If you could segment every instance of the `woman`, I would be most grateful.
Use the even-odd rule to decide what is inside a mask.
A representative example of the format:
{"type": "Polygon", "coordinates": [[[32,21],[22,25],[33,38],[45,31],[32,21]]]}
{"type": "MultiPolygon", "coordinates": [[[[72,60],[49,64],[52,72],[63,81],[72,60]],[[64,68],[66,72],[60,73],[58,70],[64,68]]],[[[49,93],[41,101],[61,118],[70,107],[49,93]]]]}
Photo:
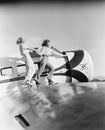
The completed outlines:
{"type": "Polygon", "coordinates": [[[22,56],[24,56],[26,67],[26,72],[25,83],[32,86],[31,82],[32,80],[33,75],[36,73],[36,69],[33,61],[29,53],[30,51],[34,51],[34,49],[28,48],[26,44],[25,43],[25,42],[22,37],[19,37],[16,42],[19,46],[19,49],[22,56]]]}
{"type": "Polygon", "coordinates": [[[42,73],[44,71],[45,67],[49,68],[50,71],[47,78],[48,79],[48,83],[51,84],[53,84],[52,78],[53,76],[54,68],[49,61],[49,56],[53,56],[62,58],[63,57],[65,56],[63,55],[58,55],[55,53],[54,52],[51,48],[50,43],[49,45],[50,40],[47,39],[43,41],[42,46],[40,50],[40,52],[42,56],[42,60],[40,62],[39,68],[37,72],[37,79],[39,80],[42,73]]]}

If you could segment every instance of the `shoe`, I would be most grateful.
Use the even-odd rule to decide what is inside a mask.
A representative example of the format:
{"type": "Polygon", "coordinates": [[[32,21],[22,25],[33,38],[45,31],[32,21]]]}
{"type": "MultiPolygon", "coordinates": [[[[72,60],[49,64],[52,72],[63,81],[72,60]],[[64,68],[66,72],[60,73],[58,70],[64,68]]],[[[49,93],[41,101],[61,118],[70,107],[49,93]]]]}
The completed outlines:
{"type": "Polygon", "coordinates": [[[29,87],[33,87],[33,85],[28,81],[26,81],[26,85],[29,87]]]}
{"type": "Polygon", "coordinates": [[[48,80],[49,85],[53,84],[54,83],[51,79],[47,78],[48,80]]]}
{"type": "Polygon", "coordinates": [[[32,79],[35,80],[36,84],[41,84],[41,82],[37,79],[32,79]]]}

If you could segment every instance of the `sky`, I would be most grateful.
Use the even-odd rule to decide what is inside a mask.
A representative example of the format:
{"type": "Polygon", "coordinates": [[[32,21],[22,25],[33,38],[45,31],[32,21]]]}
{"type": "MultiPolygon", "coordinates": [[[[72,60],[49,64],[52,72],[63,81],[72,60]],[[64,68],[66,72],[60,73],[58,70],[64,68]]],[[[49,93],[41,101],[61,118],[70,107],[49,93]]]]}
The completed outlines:
{"type": "Polygon", "coordinates": [[[87,50],[91,56],[93,61],[94,67],[94,75],[99,76],[105,76],[105,57],[104,59],[105,53],[105,3],[104,1],[102,2],[73,2],[64,3],[60,2],[56,3],[45,2],[47,3],[24,2],[5,4],[0,4],[0,57],[2,57],[10,55],[19,51],[17,44],[16,46],[16,41],[18,37],[22,36],[25,40],[28,46],[32,47],[36,47],[40,46],[41,42],[46,38],[50,40],[52,45],[59,49],[61,51],[65,51],[83,49],[87,50]]]}

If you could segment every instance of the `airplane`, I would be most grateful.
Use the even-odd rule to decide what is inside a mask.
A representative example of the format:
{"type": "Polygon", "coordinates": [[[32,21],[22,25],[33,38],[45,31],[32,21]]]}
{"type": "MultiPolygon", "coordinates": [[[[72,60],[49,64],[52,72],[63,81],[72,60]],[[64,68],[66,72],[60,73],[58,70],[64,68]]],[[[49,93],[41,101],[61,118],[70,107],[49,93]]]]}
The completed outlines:
{"type": "MultiPolygon", "coordinates": [[[[35,107],[34,107],[36,103],[35,98],[36,98],[32,91],[28,90],[26,86],[22,85],[23,82],[25,78],[26,70],[26,65],[25,65],[23,57],[21,55],[17,54],[17,55],[8,56],[6,57],[0,58],[0,108],[1,106],[0,114],[0,120],[4,123],[1,123],[0,127],[1,129],[10,130],[33,130],[35,129],[31,127],[34,122],[35,116],[37,115],[35,111],[35,107]]],[[[49,61],[54,67],[53,81],[59,84],[61,84],[67,82],[71,83],[80,82],[88,82],[92,79],[93,75],[93,68],[94,68],[91,56],[89,54],[86,50],[74,50],[70,51],[66,51],[62,52],[58,52],[64,54],[68,57],[62,58],[49,57],[49,61]]],[[[38,69],[38,65],[41,57],[34,52],[29,53],[33,59],[36,68],[38,69]]],[[[45,81],[47,85],[47,81],[46,78],[49,71],[49,70],[46,69],[42,74],[41,76],[41,80],[44,84],[45,81]]],[[[54,50],[58,51],[57,49],[53,48],[54,50]]]]}
{"type": "MultiPolygon", "coordinates": [[[[53,47],[52,48],[53,50],[61,54],[64,54],[68,57],[62,58],[58,58],[60,59],[52,57],[49,58],[49,62],[54,66],[54,70],[53,79],[54,81],[59,83],[64,82],[87,82],[91,80],[93,76],[93,64],[92,59],[89,54],[86,50],[81,50],[67,51],[61,52],[57,49],[53,47]]],[[[35,58],[39,56],[35,53],[30,53],[30,54],[32,57],[34,61],[34,63],[38,64],[38,60],[36,63],[35,58]]],[[[46,76],[48,72],[49,71],[45,70],[42,75],[42,77],[46,77],[46,76]]]]}

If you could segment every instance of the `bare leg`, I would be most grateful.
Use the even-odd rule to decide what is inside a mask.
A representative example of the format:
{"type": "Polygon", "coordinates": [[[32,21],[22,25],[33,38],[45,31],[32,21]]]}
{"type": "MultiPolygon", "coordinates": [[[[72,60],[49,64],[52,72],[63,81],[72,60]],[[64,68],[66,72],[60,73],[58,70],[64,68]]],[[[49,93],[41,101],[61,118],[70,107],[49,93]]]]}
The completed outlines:
{"type": "Polygon", "coordinates": [[[31,55],[26,54],[28,55],[25,55],[26,71],[25,83],[30,86],[32,86],[32,83],[31,83],[33,75],[35,74],[36,70],[35,66],[31,57],[29,56],[31,55]]]}
{"type": "Polygon", "coordinates": [[[51,70],[50,71],[48,75],[49,84],[52,84],[53,83],[52,79],[54,70],[53,66],[49,63],[47,63],[47,67],[51,70]]]}
{"type": "Polygon", "coordinates": [[[48,58],[44,57],[43,58],[40,63],[39,70],[37,72],[37,79],[39,80],[41,75],[44,70],[48,60],[46,59],[48,58]]]}

